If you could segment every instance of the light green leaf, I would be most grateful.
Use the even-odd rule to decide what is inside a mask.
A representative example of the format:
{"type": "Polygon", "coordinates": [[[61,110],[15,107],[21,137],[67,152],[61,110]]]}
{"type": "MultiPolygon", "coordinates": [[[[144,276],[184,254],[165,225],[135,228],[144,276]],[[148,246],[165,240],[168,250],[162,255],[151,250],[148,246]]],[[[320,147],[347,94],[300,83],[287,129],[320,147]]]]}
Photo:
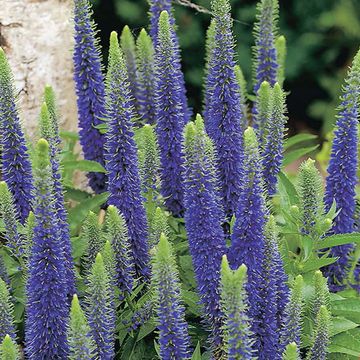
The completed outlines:
{"type": "Polygon", "coordinates": [[[191,360],[201,360],[201,354],[200,347],[200,343],[198,342],[196,347],[191,358],[191,360]]]}
{"type": "Polygon", "coordinates": [[[323,267],[331,264],[337,261],[337,258],[333,258],[323,257],[324,258],[317,259],[313,259],[306,261],[303,268],[303,272],[308,272],[312,271],[317,270],[323,267]]]}
{"type": "Polygon", "coordinates": [[[79,140],[79,135],[75,132],[68,131],[62,130],[58,133],[60,134],[61,138],[65,139],[76,140],[76,141],[79,140]]]}
{"type": "Polygon", "coordinates": [[[294,205],[299,203],[299,199],[297,191],[294,185],[293,184],[286,175],[285,173],[281,172],[280,172],[278,176],[279,176],[279,185],[283,187],[288,197],[290,205],[294,205]]]}
{"type": "Polygon", "coordinates": [[[328,350],[332,353],[337,353],[346,354],[359,357],[360,355],[360,327],[341,333],[335,336],[331,339],[331,343],[328,350]]]}
{"type": "Polygon", "coordinates": [[[353,243],[360,243],[360,233],[351,233],[347,234],[342,234],[334,235],[327,237],[323,240],[317,243],[317,249],[323,249],[341,245],[353,243]]]}
{"type": "MultiPolygon", "coordinates": [[[[342,300],[338,300],[332,301],[332,306],[331,310],[333,315],[338,316],[344,317],[350,320],[359,324],[360,324],[360,302],[358,298],[349,298],[342,300]]],[[[359,335],[359,342],[360,340],[360,332],[359,335]]]]}
{"type": "Polygon", "coordinates": [[[332,323],[330,331],[330,336],[334,336],[345,331],[347,331],[355,328],[358,327],[358,324],[350,320],[343,317],[333,317],[332,319],[332,323]]]}
{"type": "Polygon", "coordinates": [[[303,156],[315,150],[320,146],[318,145],[314,145],[316,146],[307,147],[294,150],[289,152],[285,154],[283,161],[282,166],[285,167],[295,161],[299,159],[303,156]]]}
{"type": "Polygon", "coordinates": [[[96,195],[90,198],[83,201],[75,207],[69,210],[69,218],[71,230],[75,230],[83,221],[90,211],[95,211],[108,200],[109,193],[105,192],[104,193],[96,195]]]}
{"type": "Polygon", "coordinates": [[[156,326],[154,322],[155,321],[150,320],[141,326],[138,336],[136,342],[137,340],[137,342],[141,340],[151,333],[155,330],[156,326]]]}
{"type": "Polygon", "coordinates": [[[103,166],[99,163],[94,161],[86,160],[75,160],[71,161],[65,161],[61,163],[63,170],[67,171],[72,170],[78,170],[88,172],[93,172],[106,173],[106,171],[103,166]]]}
{"type": "Polygon", "coordinates": [[[286,150],[295,145],[305,141],[312,140],[317,138],[317,136],[313,134],[304,133],[300,133],[285,140],[284,149],[286,150]]]}

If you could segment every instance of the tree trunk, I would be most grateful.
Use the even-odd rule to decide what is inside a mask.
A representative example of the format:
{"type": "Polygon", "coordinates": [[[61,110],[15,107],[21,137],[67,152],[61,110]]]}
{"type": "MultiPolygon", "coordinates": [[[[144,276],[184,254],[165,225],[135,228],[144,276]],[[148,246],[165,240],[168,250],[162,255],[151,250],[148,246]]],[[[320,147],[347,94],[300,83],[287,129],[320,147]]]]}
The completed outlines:
{"type": "Polygon", "coordinates": [[[27,133],[31,136],[35,135],[44,88],[46,84],[52,85],[56,93],[62,121],[61,129],[76,130],[77,126],[76,101],[73,79],[72,50],[73,44],[72,9],[72,0],[0,0],[0,44],[6,53],[14,74],[16,88],[19,93],[19,106],[20,116],[27,133]]]}

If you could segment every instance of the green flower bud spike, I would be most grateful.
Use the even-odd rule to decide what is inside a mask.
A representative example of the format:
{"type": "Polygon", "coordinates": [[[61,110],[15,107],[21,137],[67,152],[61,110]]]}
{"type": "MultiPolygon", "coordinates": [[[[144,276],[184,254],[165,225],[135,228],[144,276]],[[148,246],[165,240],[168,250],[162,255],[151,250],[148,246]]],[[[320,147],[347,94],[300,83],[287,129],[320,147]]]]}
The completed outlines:
{"type": "Polygon", "coordinates": [[[288,344],[286,347],[282,357],[282,360],[300,360],[299,351],[297,346],[295,342],[288,344]]]}
{"type": "Polygon", "coordinates": [[[68,334],[69,352],[69,360],[89,360],[93,359],[95,349],[95,345],[90,333],[91,330],[88,324],[85,316],[81,308],[77,295],[75,294],[72,301],[71,305],[70,316],[70,321],[68,334]]]}
{"type": "Polygon", "coordinates": [[[20,356],[18,347],[11,338],[8,334],[7,334],[4,339],[0,346],[0,356],[1,360],[20,360],[20,356]]]}
{"type": "Polygon", "coordinates": [[[325,360],[327,359],[329,340],[329,333],[330,329],[331,321],[330,313],[325,305],[321,305],[316,319],[314,332],[313,334],[312,345],[308,354],[306,358],[308,360],[325,360]]]}

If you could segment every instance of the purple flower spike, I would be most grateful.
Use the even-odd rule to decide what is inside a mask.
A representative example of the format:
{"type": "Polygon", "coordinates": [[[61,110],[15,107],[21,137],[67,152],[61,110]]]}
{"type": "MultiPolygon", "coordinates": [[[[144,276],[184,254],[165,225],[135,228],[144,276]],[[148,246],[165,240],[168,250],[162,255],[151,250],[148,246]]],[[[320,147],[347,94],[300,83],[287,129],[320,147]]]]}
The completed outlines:
{"type": "Polygon", "coordinates": [[[0,47],[0,118],[1,134],[0,139],[1,151],[1,172],[2,178],[7,184],[10,190],[13,195],[14,201],[21,223],[24,224],[28,216],[31,209],[33,182],[32,171],[24,134],[22,130],[16,107],[16,103],[15,90],[12,82],[13,78],[10,67],[5,56],[4,52],[0,47]]]}
{"type": "MultiPolygon", "coordinates": [[[[324,200],[327,212],[329,210],[334,200],[337,207],[340,211],[335,219],[332,231],[335,234],[348,233],[355,231],[354,224],[356,187],[358,180],[357,176],[358,138],[359,105],[360,91],[360,50],[356,55],[346,80],[341,104],[338,109],[338,114],[332,149],[331,156],[328,168],[328,176],[326,180],[326,187],[324,200]]],[[[349,259],[350,253],[353,248],[353,244],[348,244],[332,248],[331,253],[333,257],[339,257],[338,261],[330,265],[326,269],[325,274],[328,278],[330,290],[335,291],[340,290],[349,270],[349,259]]]]}
{"type": "MultiPolygon", "coordinates": [[[[100,48],[96,36],[97,31],[94,21],[91,19],[92,13],[90,4],[88,0],[74,0],[75,5],[74,10],[75,44],[73,57],[74,67],[74,77],[76,88],[78,111],[78,116],[80,141],[83,151],[85,159],[95,161],[104,166],[104,157],[103,153],[105,138],[95,126],[103,124],[102,120],[105,115],[105,96],[104,77],[102,73],[101,54],[100,48]]],[[[90,187],[97,193],[106,191],[106,174],[92,172],[88,174],[90,187]]]]}
{"type": "Polygon", "coordinates": [[[261,0],[257,6],[257,22],[254,29],[255,42],[254,51],[255,58],[254,61],[254,71],[255,75],[254,84],[254,91],[256,94],[263,81],[268,81],[272,87],[277,80],[278,67],[277,54],[275,43],[277,35],[277,26],[279,7],[278,0],[261,0]]]}
{"type": "Polygon", "coordinates": [[[66,359],[68,354],[67,333],[68,313],[69,307],[67,301],[67,283],[63,252],[61,247],[60,236],[58,229],[58,219],[56,215],[55,202],[53,191],[53,184],[52,171],[49,156],[49,145],[46,140],[42,139],[37,143],[34,176],[35,194],[34,201],[35,227],[30,259],[29,272],[27,283],[26,330],[26,351],[28,358],[32,360],[43,359],[66,359]]]}
{"type": "Polygon", "coordinates": [[[205,93],[208,97],[205,101],[205,124],[207,132],[214,143],[218,155],[217,162],[219,170],[221,193],[225,213],[229,218],[235,213],[240,193],[241,179],[241,168],[243,161],[243,138],[242,124],[245,119],[243,119],[243,112],[241,108],[241,97],[235,73],[234,50],[234,41],[231,28],[232,27],[231,10],[230,5],[228,0],[212,0],[212,7],[214,15],[214,28],[209,31],[209,41],[208,48],[210,52],[209,57],[208,72],[205,93]]]}
{"type": "Polygon", "coordinates": [[[222,342],[221,328],[222,324],[220,305],[220,270],[222,257],[226,251],[226,247],[223,230],[221,225],[224,220],[224,215],[219,201],[216,172],[214,164],[214,151],[212,142],[205,132],[202,118],[198,116],[195,124],[189,123],[185,130],[185,142],[184,146],[186,163],[185,170],[185,223],[194,270],[197,282],[198,290],[204,309],[204,318],[211,331],[211,346],[213,351],[217,352],[222,342]]]}
{"type": "Polygon", "coordinates": [[[134,111],[127,75],[126,66],[123,55],[118,43],[116,32],[112,32],[110,39],[109,64],[106,84],[108,127],[105,158],[109,181],[108,188],[110,194],[108,203],[115,206],[123,215],[127,223],[129,238],[137,274],[148,278],[149,274],[149,258],[147,236],[147,222],[145,209],[142,201],[140,180],[137,163],[137,150],[132,127],[132,123],[134,116],[134,111]]]}
{"type": "Polygon", "coordinates": [[[183,94],[181,85],[182,77],[175,43],[173,39],[173,29],[170,22],[170,15],[165,11],[161,13],[159,21],[159,33],[158,44],[155,55],[156,100],[156,115],[157,123],[156,130],[159,144],[161,163],[161,192],[165,199],[165,203],[167,207],[174,215],[178,216],[183,213],[183,183],[181,175],[183,163],[181,143],[182,139],[183,129],[187,121],[184,111],[183,94]]]}

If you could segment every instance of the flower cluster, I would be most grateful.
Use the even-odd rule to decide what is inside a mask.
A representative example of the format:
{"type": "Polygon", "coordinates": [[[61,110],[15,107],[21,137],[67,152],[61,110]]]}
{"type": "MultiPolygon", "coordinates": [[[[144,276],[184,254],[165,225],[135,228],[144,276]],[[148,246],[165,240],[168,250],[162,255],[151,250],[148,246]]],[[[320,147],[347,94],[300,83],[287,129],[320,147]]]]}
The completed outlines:
{"type": "Polygon", "coordinates": [[[359,254],[352,243],[359,242],[359,209],[356,205],[358,160],[358,127],[360,99],[360,52],[356,55],[343,89],[325,182],[325,161],[306,160],[301,164],[297,175],[287,176],[286,165],[310,152],[314,147],[302,148],[301,144],[315,137],[303,134],[286,139],[285,36],[278,36],[277,22],[279,7],[278,0],[259,0],[255,28],[253,93],[249,95],[246,78],[236,61],[230,0],[211,0],[211,23],[207,31],[204,88],[204,121],[200,114],[192,121],[187,102],[172,0],[149,0],[150,30],[135,32],[125,25],[119,41],[116,32],[111,32],[107,70],[105,78],[89,0],[74,0],[74,77],[78,102],[79,138],[85,160],[76,153],[77,135],[59,131],[60,115],[54,90],[46,85],[39,116],[39,139],[33,146],[23,133],[17,109],[12,74],[4,51],[0,49],[0,145],[1,149],[0,222],[0,359],[19,360],[23,352],[29,360],[48,359],[140,359],[179,360],[209,358],[216,360],[311,360],[340,359],[344,354],[360,356],[358,296],[360,267],[359,254]],[[75,170],[87,171],[91,189],[77,188],[72,180],[75,170]]]}

